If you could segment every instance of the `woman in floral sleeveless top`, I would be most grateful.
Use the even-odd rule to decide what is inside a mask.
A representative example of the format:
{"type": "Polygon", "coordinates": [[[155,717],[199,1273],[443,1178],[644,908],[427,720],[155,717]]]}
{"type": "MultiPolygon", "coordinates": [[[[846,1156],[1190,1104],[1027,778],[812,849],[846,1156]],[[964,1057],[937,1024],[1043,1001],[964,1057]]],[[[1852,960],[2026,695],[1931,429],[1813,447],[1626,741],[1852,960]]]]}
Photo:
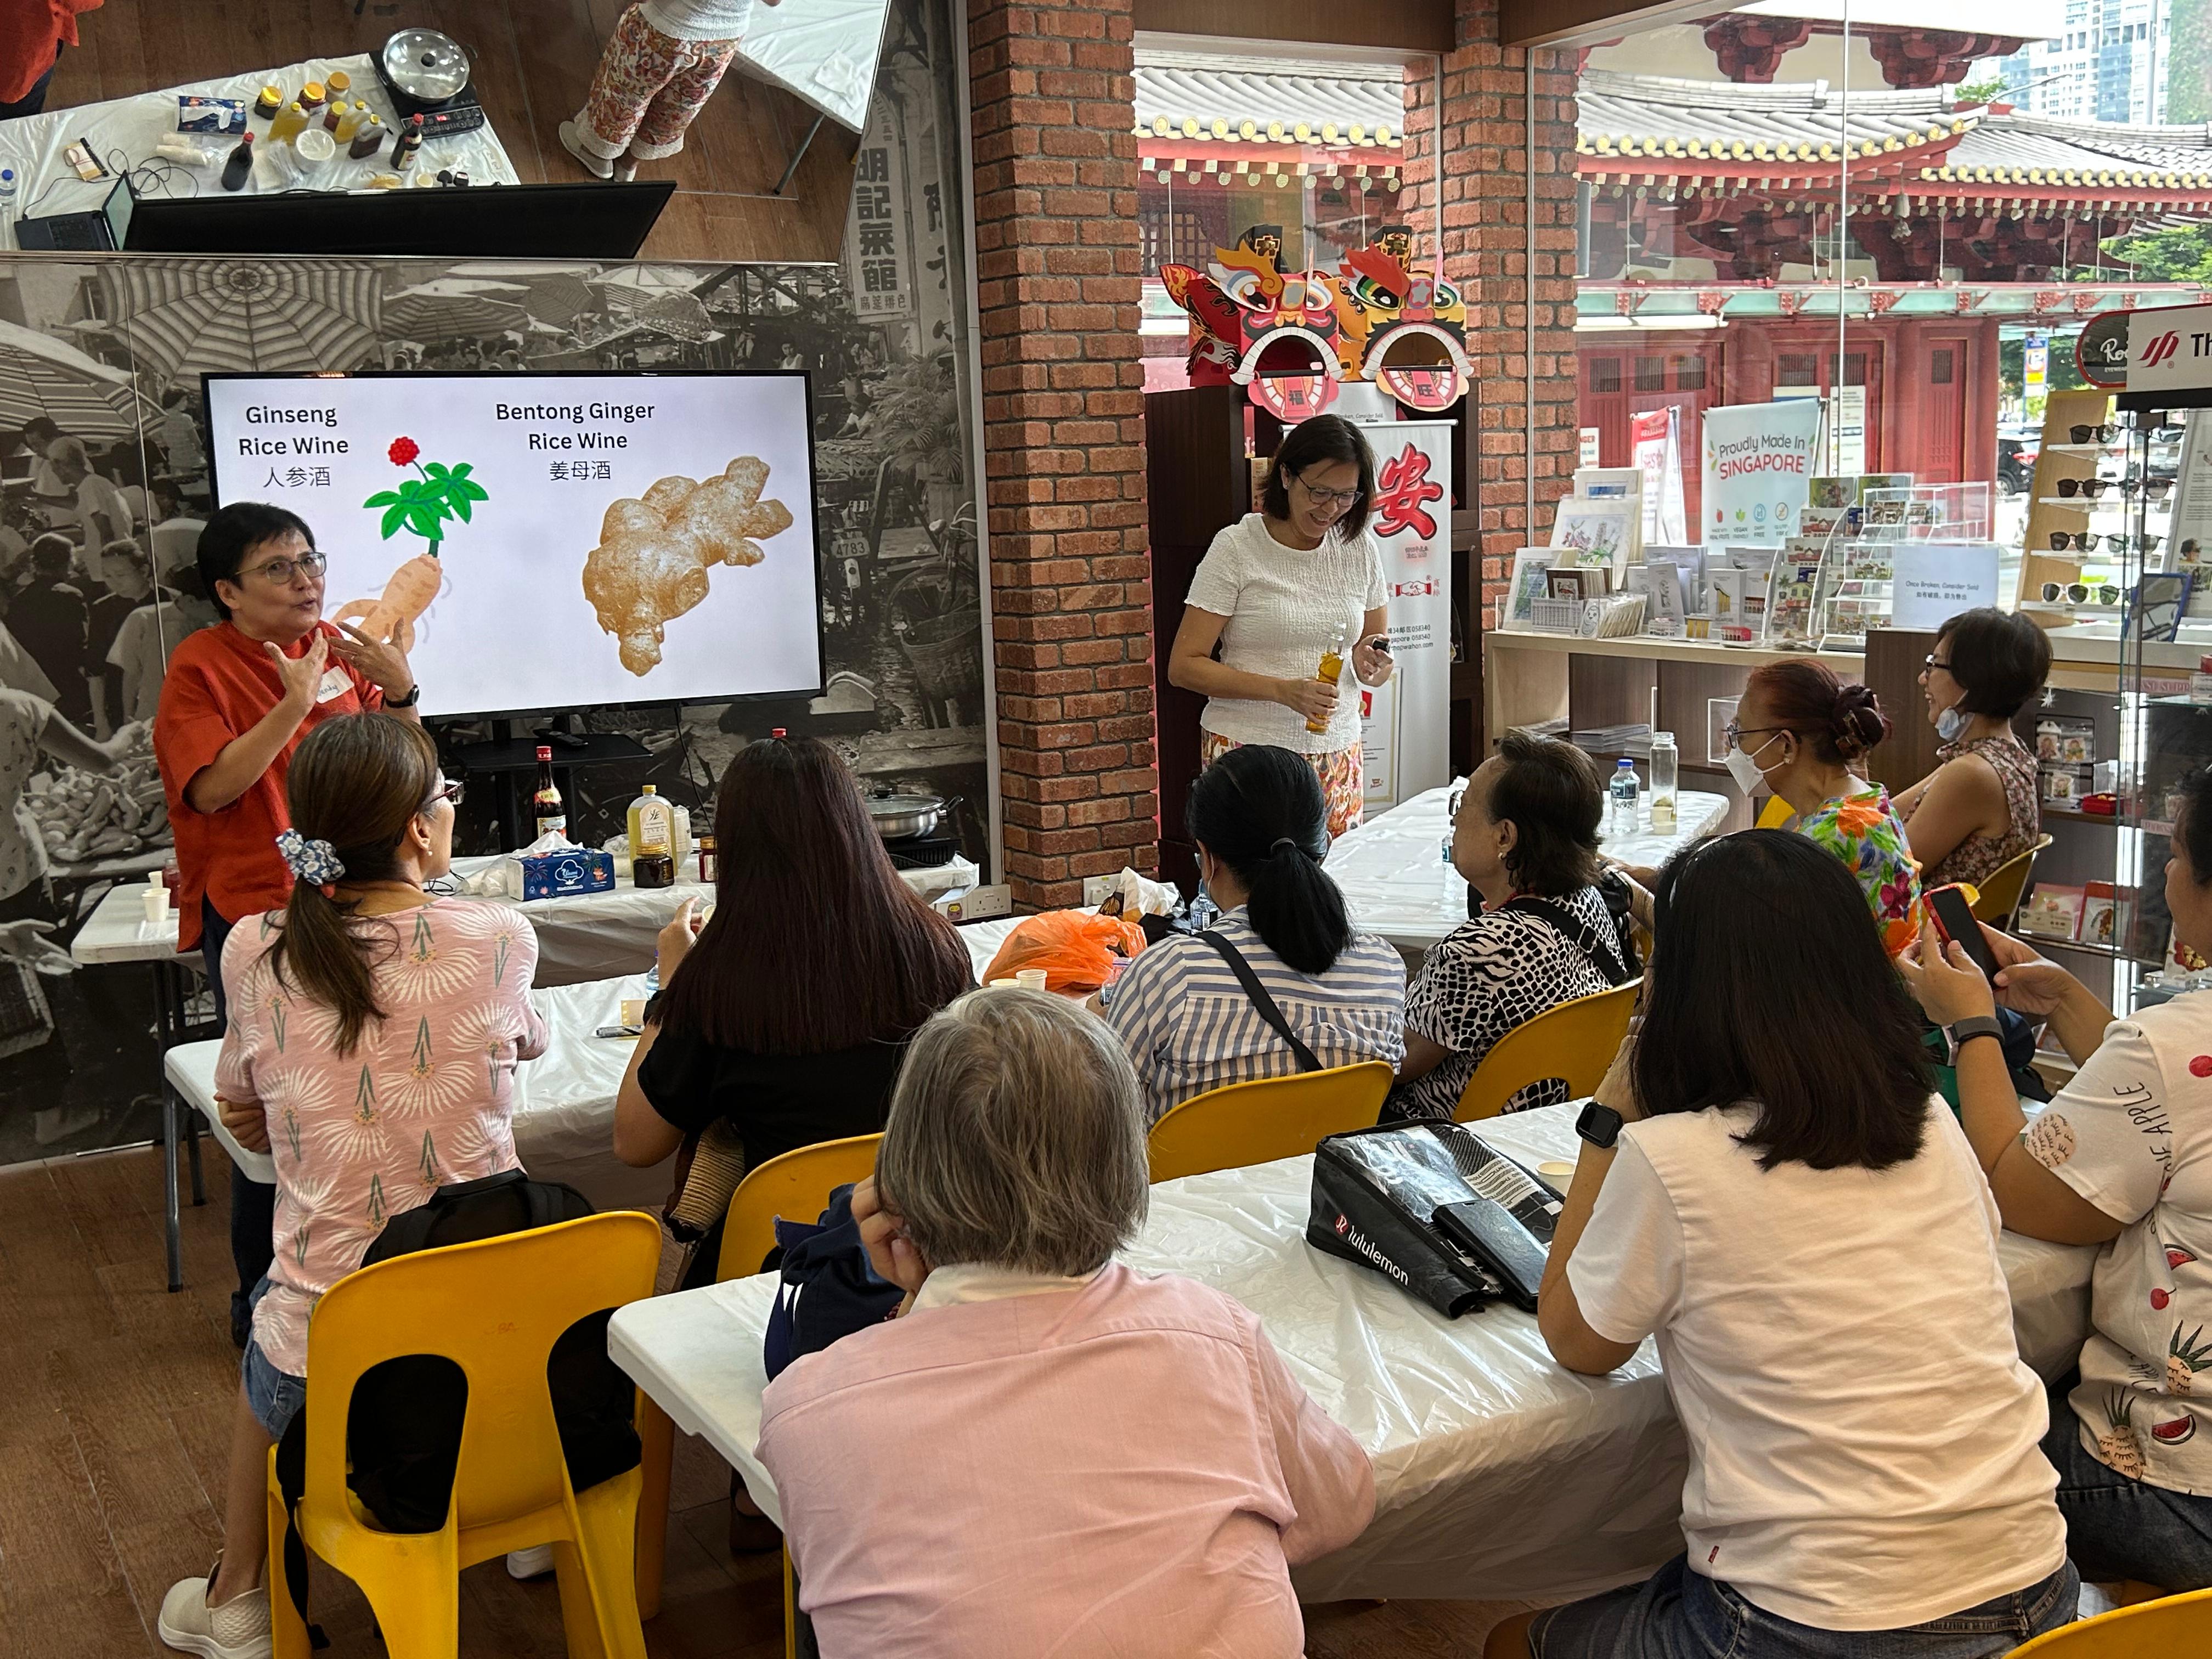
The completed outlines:
{"type": "Polygon", "coordinates": [[[299,745],[286,781],[292,826],[278,840],[295,884],[285,909],[240,920],[223,953],[231,1014],[215,1082],[225,1122],[247,1147],[270,1152],[276,1169],[273,1262],[256,1291],[234,1429],[223,1553],[208,1576],[179,1581],[163,1601],[158,1629],[168,1645],[219,1659],[267,1653],[270,1618],[261,1578],[266,1548],[266,1455],[303,1403],[309,1317],[319,1298],[360,1265],[391,1216],[425,1202],[437,1188],[518,1167],[511,1125],[515,1064],[544,1052],[548,1033],[527,997],[538,957],[534,931],[510,906],[430,896],[423,884],[449,867],[456,787],[441,781],[434,744],[420,726],[379,713],[326,720],[299,745]]]}
{"type": "Polygon", "coordinates": [[[1925,886],[1984,882],[2000,866],[2036,846],[2040,833],[2037,760],[2011,729],[2014,714],[2040,691],[2050,669],[2051,650],[2043,631],[2026,617],[1985,608],[1963,613],[1943,624],[1921,678],[1929,720],[1943,740],[1936,769],[1896,799],[1925,886]]]}

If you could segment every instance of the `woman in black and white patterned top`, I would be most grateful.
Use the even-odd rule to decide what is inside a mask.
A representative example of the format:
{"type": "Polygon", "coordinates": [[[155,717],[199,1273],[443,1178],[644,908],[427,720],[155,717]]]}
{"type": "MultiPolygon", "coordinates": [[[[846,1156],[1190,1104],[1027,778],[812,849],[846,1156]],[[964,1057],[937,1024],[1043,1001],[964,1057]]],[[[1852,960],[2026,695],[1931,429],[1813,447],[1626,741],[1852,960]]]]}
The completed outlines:
{"type": "MultiPolygon", "coordinates": [[[[1484,913],[1461,925],[1431,951],[1407,994],[1407,1053],[1385,1116],[1450,1119],[1470,1079],[1492,1047],[1516,1027],[1566,1000],[1605,991],[1613,981],[1599,963],[1626,969],[1619,933],[1595,883],[1601,793],[1596,766],[1582,750],[1560,740],[1512,730],[1470,780],[1454,815],[1452,862],[1484,902],[1484,913]],[[1516,906],[1516,899],[1549,901],[1547,906],[1516,906]]],[[[1530,1085],[1507,1103],[1510,1112],[1565,1099],[1563,1083],[1554,1079],[1530,1085]]]]}

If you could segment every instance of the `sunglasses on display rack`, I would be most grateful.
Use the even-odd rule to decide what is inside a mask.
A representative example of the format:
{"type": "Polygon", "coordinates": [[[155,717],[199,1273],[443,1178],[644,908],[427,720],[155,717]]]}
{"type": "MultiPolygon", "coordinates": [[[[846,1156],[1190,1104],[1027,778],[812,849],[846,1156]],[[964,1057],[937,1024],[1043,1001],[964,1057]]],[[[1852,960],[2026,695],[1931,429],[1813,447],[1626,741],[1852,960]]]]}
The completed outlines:
{"type": "Polygon", "coordinates": [[[2070,428],[2070,441],[2075,445],[2104,444],[2112,442],[2117,434],[2117,428],[2112,424],[2075,424],[2070,428]]]}
{"type": "Polygon", "coordinates": [[[2147,502],[2155,503],[2164,501],[2172,491],[2174,481],[2171,478],[2156,478],[2146,480],[2131,476],[2121,481],[2118,486],[2124,496],[2131,498],[2140,492],[2147,502]]]}
{"type": "Polygon", "coordinates": [[[2047,603],[2063,601],[2076,605],[2094,602],[2104,604],[2117,604],[2117,591],[2110,584],[2077,582],[2070,583],[2045,582],[2041,588],[2041,597],[2047,603]]]}
{"type": "Polygon", "coordinates": [[[2100,477],[2087,478],[2065,478],[2057,481],[2057,497],[2070,499],[2078,495],[2092,500],[2100,499],[2107,489],[2113,487],[2114,481],[2100,477]]]}

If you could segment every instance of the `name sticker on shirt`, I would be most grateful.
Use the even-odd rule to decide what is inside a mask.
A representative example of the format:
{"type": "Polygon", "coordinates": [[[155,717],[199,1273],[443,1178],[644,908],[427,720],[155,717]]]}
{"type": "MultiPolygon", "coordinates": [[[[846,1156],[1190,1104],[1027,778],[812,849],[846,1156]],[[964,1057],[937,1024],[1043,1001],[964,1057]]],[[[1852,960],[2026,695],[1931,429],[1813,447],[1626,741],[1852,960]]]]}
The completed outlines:
{"type": "Polygon", "coordinates": [[[344,695],[352,689],[352,681],[342,668],[331,667],[327,670],[319,684],[315,700],[318,704],[326,702],[344,695]]]}

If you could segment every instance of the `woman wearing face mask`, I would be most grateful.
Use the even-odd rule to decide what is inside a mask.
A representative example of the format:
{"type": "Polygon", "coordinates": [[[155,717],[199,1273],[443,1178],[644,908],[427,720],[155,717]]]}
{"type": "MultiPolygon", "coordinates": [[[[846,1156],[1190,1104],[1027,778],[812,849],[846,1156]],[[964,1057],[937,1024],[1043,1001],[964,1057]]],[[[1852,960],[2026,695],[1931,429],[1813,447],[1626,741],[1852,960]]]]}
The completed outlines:
{"type": "Polygon", "coordinates": [[[1859,683],[1845,684],[1821,663],[1792,659],[1753,670],[1729,731],[1728,770],[1747,797],[1763,790],[1784,799],[1798,817],[1797,830],[1835,855],[1858,881],[1892,956],[1908,947],[1917,935],[1920,884],[1903,825],[1886,791],[1857,772],[1860,758],[1889,733],[1890,724],[1871,689],[1859,683]]]}
{"type": "Polygon", "coordinates": [[[2036,757],[2012,731],[2011,720],[2044,686],[2052,656],[2044,631],[2026,617],[1981,607],[1945,622],[1920,678],[1929,716],[1942,742],[1936,769],[1896,797],[1895,804],[1929,888],[1959,882],[1980,883],[2002,865],[2033,847],[2040,833],[2036,757]]]}
{"type": "Polygon", "coordinates": [[[1202,765],[1243,744],[1268,744],[1305,757],[1324,787],[1329,835],[1339,835],[1361,822],[1364,799],[1358,697],[1354,686],[1328,684],[1316,677],[1324,654],[1335,648],[1360,685],[1377,686],[1388,681],[1394,667],[1387,650],[1388,595],[1378,550],[1364,527],[1376,490],[1374,458],[1359,430],[1341,417],[1324,415],[1304,422],[1285,436],[1267,478],[1262,508],[1219,532],[1194,574],[1168,664],[1170,682],[1209,698],[1200,719],[1202,765]]]}

